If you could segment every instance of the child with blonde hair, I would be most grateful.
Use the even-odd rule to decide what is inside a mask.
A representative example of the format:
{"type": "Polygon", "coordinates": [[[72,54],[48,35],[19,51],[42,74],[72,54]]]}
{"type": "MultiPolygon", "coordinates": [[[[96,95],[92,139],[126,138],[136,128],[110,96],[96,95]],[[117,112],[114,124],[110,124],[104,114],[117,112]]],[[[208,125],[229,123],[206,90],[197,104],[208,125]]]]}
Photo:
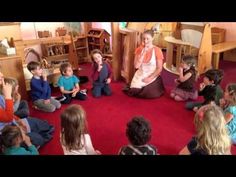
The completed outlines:
{"type": "Polygon", "coordinates": [[[61,115],[61,144],[65,155],[91,155],[100,154],[100,152],[96,150],[95,151],[91,141],[90,135],[88,134],[86,117],[86,113],[84,109],[79,105],[70,105],[65,109],[61,115]]]}
{"type": "Polygon", "coordinates": [[[187,146],[186,146],[180,151],[180,155],[190,155],[188,154],[197,155],[230,155],[231,143],[230,138],[228,134],[227,129],[225,125],[226,124],[224,116],[222,109],[218,106],[214,104],[209,104],[204,106],[203,106],[199,109],[195,115],[194,124],[195,124],[196,132],[196,136],[194,136],[187,146]]]}
{"type": "Polygon", "coordinates": [[[196,66],[196,58],[190,55],[187,55],[183,57],[182,62],[179,68],[179,78],[175,80],[175,81],[177,85],[175,89],[171,91],[171,93],[170,95],[174,100],[179,101],[185,101],[189,99],[196,100],[198,96],[198,93],[196,88],[195,87],[197,72],[195,68],[196,66]]]}
{"type": "Polygon", "coordinates": [[[228,130],[233,144],[236,144],[236,83],[231,83],[227,85],[224,94],[224,98],[220,100],[220,104],[223,109],[224,109],[226,124],[227,124],[226,126],[228,130]]]}
{"type": "MultiPolygon", "coordinates": [[[[26,100],[21,100],[21,96],[18,90],[19,86],[17,79],[9,77],[5,78],[4,77],[5,83],[10,83],[8,84],[12,85],[12,96],[14,104],[14,114],[20,118],[25,118],[29,116],[29,109],[28,104],[26,100]]],[[[0,91],[1,93],[1,88],[0,91]]]]}

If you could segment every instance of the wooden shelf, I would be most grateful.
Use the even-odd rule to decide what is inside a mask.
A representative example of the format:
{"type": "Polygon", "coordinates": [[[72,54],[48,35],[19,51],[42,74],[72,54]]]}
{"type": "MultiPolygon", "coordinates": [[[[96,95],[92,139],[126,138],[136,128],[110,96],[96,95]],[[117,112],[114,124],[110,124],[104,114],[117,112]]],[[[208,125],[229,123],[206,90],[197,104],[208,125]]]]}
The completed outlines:
{"type": "Polygon", "coordinates": [[[8,55],[0,54],[0,60],[6,60],[18,57],[21,57],[18,55],[8,55]]]}
{"type": "Polygon", "coordinates": [[[50,56],[46,57],[46,60],[49,61],[54,61],[57,60],[55,61],[59,60],[68,59],[69,55],[70,54],[61,54],[63,55],[58,55],[50,56]]]}
{"type": "Polygon", "coordinates": [[[89,42],[89,45],[93,45],[100,46],[102,44],[98,44],[89,42]]]}
{"type": "Polygon", "coordinates": [[[88,37],[95,38],[101,38],[99,36],[89,35],[88,36],[88,37]]]}
{"type": "Polygon", "coordinates": [[[67,36],[53,37],[43,38],[28,40],[21,41],[17,41],[15,42],[22,43],[25,47],[29,46],[41,44],[53,43],[62,42],[66,44],[64,45],[70,44],[71,42],[70,36],[66,35],[67,36]]]}
{"type": "Polygon", "coordinates": [[[87,47],[77,47],[76,50],[88,49],[87,48],[87,47]]]}

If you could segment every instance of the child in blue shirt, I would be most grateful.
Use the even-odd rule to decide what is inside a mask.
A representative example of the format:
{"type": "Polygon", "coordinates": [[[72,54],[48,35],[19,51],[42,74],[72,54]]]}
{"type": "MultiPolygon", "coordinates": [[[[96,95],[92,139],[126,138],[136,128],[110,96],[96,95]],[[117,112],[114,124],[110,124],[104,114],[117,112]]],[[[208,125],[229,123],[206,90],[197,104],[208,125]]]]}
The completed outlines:
{"type": "Polygon", "coordinates": [[[64,97],[65,97],[63,101],[60,102],[63,104],[69,104],[72,100],[72,98],[77,98],[75,99],[83,100],[87,99],[87,97],[86,92],[81,91],[79,85],[80,80],[74,75],[73,76],[73,72],[72,67],[70,63],[62,63],[60,67],[60,71],[62,75],[59,79],[58,81],[58,85],[60,88],[60,90],[64,97]]]}
{"type": "Polygon", "coordinates": [[[236,144],[236,83],[231,83],[226,86],[226,87],[224,95],[224,99],[221,99],[220,102],[221,107],[224,109],[225,117],[227,125],[226,126],[229,132],[229,134],[231,138],[233,144],[236,144]]]}
{"type": "Polygon", "coordinates": [[[57,100],[53,98],[51,98],[51,89],[48,82],[47,81],[47,76],[43,74],[43,71],[40,65],[40,63],[33,61],[31,61],[27,66],[28,70],[33,74],[33,76],[30,83],[31,91],[31,96],[34,106],[38,109],[42,111],[49,112],[53,112],[61,107],[61,103],[57,100]]]}

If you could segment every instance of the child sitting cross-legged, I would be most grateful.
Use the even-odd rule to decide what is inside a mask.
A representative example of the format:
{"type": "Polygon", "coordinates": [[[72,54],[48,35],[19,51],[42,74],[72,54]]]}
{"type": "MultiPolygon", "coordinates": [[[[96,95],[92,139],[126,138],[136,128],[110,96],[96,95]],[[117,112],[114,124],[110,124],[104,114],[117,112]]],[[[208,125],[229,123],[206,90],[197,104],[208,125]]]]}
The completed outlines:
{"type": "Polygon", "coordinates": [[[60,71],[62,75],[59,79],[58,81],[58,85],[60,88],[61,93],[62,93],[65,98],[63,101],[60,102],[63,104],[67,104],[71,103],[73,97],[79,100],[86,100],[87,98],[87,97],[86,93],[81,90],[80,89],[79,84],[80,80],[74,75],[73,76],[73,71],[72,67],[70,63],[62,63],[60,67],[60,71]]]}
{"type": "Polygon", "coordinates": [[[51,89],[48,82],[47,81],[47,77],[43,71],[40,65],[40,63],[33,61],[31,61],[27,66],[28,70],[33,74],[33,76],[30,83],[31,91],[31,96],[34,106],[38,109],[45,112],[53,112],[61,107],[61,103],[57,100],[51,97],[51,89]]]}

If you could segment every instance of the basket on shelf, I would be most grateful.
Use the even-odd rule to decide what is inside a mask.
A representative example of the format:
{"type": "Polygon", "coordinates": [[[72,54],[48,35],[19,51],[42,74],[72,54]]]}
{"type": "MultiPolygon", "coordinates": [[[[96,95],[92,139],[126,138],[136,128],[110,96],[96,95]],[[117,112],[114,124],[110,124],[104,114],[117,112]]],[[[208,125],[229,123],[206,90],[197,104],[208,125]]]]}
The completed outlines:
{"type": "Polygon", "coordinates": [[[48,31],[38,31],[38,37],[41,38],[49,37],[50,36],[50,32],[48,31]]]}
{"type": "Polygon", "coordinates": [[[56,30],[56,34],[58,34],[58,36],[65,36],[67,34],[67,30],[64,28],[57,28],[56,30]]]}

